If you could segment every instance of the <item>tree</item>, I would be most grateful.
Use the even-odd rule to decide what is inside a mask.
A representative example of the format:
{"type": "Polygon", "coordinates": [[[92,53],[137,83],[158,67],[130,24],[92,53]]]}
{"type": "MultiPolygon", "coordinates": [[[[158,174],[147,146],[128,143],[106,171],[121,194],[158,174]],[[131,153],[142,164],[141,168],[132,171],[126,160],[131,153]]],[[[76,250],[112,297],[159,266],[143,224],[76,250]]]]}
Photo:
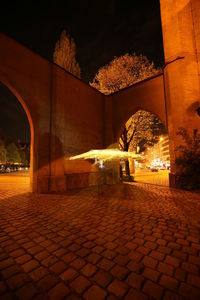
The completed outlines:
{"type": "Polygon", "coordinates": [[[121,149],[125,151],[132,151],[137,150],[137,145],[143,151],[146,145],[151,145],[158,141],[158,137],[159,135],[164,133],[165,129],[163,123],[153,114],[149,112],[143,110],[139,110],[127,121],[123,128],[123,131],[120,137],[119,142],[121,149]]]}
{"type": "Polygon", "coordinates": [[[21,158],[17,147],[14,143],[10,143],[7,147],[7,161],[10,163],[17,163],[21,162],[21,158]]]}
{"type": "MultiPolygon", "coordinates": [[[[90,85],[107,95],[118,91],[122,89],[132,85],[138,82],[153,76],[159,73],[160,69],[155,68],[153,63],[154,62],[150,63],[146,56],[141,55],[137,56],[136,54],[126,54],[120,57],[116,57],[107,65],[99,69],[93,80],[90,85]]],[[[158,127],[162,132],[163,128],[162,124],[157,117],[150,113],[145,111],[140,110],[132,116],[123,127],[122,134],[119,141],[120,147],[123,151],[136,150],[136,146],[145,146],[145,144],[155,142],[156,138],[155,132],[158,131],[158,127]]],[[[129,164],[127,160],[125,164],[126,170],[126,175],[130,175],[129,164]]]]}
{"type": "Polygon", "coordinates": [[[7,159],[7,151],[5,147],[4,143],[0,138],[0,163],[5,163],[7,159]]]}
{"type": "Polygon", "coordinates": [[[146,56],[141,55],[137,56],[136,54],[126,54],[119,57],[115,57],[109,64],[99,69],[92,82],[90,82],[90,85],[107,95],[115,92],[132,85],[147,78],[157,74],[161,71],[155,68],[153,63],[154,62],[150,63],[146,56]]]}
{"type": "Polygon", "coordinates": [[[23,151],[20,151],[20,161],[23,165],[27,165],[28,163],[28,161],[25,151],[21,150],[23,151]]]}
{"type": "MultiPolygon", "coordinates": [[[[123,128],[122,134],[121,135],[119,141],[120,148],[124,151],[136,151],[136,152],[143,151],[147,145],[152,145],[158,141],[158,135],[165,132],[164,126],[160,120],[156,116],[149,112],[141,110],[139,110],[127,121],[123,128]],[[138,146],[140,150],[138,151],[138,146]]],[[[125,163],[126,175],[130,175],[129,164],[127,160],[125,163]]]]}
{"type": "Polygon", "coordinates": [[[76,46],[74,40],[67,35],[66,30],[63,30],[61,34],[60,39],[56,43],[54,52],[53,57],[53,61],[58,65],[62,67],[69,72],[76,76],[80,78],[80,69],[79,65],[76,60],[76,46]]]}
{"type": "Polygon", "coordinates": [[[176,174],[175,181],[177,186],[181,188],[187,189],[189,190],[194,189],[196,190],[200,188],[200,134],[197,128],[193,129],[193,133],[189,133],[188,129],[182,128],[184,127],[179,127],[176,134],[182,138],[185,144],[179,144],[175,149],[176,157],[174,162],[176,167],[176,174]]]}

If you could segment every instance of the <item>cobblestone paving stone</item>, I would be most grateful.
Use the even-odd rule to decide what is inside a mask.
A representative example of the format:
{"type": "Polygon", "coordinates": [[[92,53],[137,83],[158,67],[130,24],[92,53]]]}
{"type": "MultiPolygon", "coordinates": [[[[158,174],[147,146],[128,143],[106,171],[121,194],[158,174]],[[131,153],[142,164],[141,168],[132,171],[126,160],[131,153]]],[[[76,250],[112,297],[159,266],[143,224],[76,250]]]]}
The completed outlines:
{"type": "Polygon", "coordinates": [[[116,197],[100,196],[93,190],[84,191],[69,195],[37,195],[26,192],[25,188],[16,187],[11,189],[0,190],[0,299],[57,299],[83,299],[87,300],[120,299],[130,300],[139,299],[200,299],[200,194],[196,193],[171,190],[166,187],[161,187],[145,184],[135,184],[126,196],[116,197]]]}

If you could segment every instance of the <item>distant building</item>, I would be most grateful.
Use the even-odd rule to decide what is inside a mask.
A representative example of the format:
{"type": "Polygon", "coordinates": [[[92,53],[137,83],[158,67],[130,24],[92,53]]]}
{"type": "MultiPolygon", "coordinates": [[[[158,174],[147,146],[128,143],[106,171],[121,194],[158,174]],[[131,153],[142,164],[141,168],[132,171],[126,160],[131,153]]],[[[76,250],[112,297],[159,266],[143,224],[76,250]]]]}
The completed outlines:
{"type": "Polygon", "coordinates": [[[159,141],[161,149],[161,156],[163,163],[165,163],[169,164],[170,162],[169,144],[169,140],[168,135],[166,135],[162,137],[163,139],[159,141]]]}
{"type": "Polygon", "coordinates": [[[170,163],[169,144],[169,139],[167,134],[160,136],[160,137],[159,141],[151,147],[148,147],[145,152],[145,159],[147,163],[147,165],[169,165],[170,163]]]}

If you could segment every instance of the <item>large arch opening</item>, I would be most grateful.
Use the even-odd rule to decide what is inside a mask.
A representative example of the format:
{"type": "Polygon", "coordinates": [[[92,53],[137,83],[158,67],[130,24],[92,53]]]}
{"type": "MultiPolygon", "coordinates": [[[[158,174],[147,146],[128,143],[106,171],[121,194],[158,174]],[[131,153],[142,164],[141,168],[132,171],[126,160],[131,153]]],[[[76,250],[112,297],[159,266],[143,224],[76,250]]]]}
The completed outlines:
{"type": "Polygon", "coordinates": [[[34,155],[33,151],[34,139],[34,131],[32,119],[28,108],[19,93],[8,83],[1,79],[0,80],[0,105],[1,109],[0,128],[0,182],[5,186],[11,184],[19,186],[20,185],[26,186],[27,190],[32,191],[33,187],[33,159],[34,155]]]}
{"type": "Polygon", "coordinates": [[[169,152],[169,140],[167,130],[161,120],[154,113],[139,108],[125,123],[121,129],[118,136],[119,147],[121,150],[134,152],[138,154],[138,158],[133,160],[131,159],[121,162],[121,177],[127,181],[135,180],[133,181],[140,182],[160,185],[163,186],[169,186],[170,155],[169,152]]]}

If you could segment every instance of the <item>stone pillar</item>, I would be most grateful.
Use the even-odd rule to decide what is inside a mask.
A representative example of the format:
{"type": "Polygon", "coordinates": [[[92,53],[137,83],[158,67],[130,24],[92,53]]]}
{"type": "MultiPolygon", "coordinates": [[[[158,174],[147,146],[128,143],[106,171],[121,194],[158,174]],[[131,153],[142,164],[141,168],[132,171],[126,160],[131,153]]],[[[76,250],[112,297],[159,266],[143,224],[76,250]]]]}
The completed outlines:
{"type": "Polygon", "coordinates": [[[176,135],[176,133],[179,127],[185,127],[191,134],[195,128],[200,129],[200,118],[197,114],[196,110],[200,105],[200,51],[200,4],[199,0],[160,0],[161,18],[163,35],[163,39],[165,59],[164,78],[168,127],[171,167],[171,186],[174,185],[173,177],[176,177],[177,170],[174,163],[177,154],[174,149],[183,142],[181,138],[176,135]]]}

